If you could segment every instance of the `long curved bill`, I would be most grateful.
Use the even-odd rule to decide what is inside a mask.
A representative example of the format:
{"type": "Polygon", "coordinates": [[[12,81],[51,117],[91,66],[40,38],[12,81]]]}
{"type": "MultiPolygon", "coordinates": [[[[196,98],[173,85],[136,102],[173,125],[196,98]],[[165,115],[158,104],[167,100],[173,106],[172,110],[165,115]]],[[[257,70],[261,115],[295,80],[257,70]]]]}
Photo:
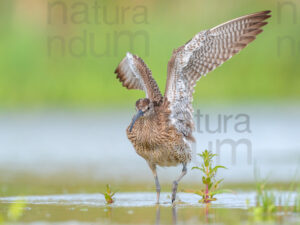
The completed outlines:
{"type": "Polygon", "coordinates": [[[135,116],[133,117],[129,131],[131,132],[134,125],[134,124],[139,117],[143,116],[143,114],[144,114],[142,110],[139,110],[135,116]]]}

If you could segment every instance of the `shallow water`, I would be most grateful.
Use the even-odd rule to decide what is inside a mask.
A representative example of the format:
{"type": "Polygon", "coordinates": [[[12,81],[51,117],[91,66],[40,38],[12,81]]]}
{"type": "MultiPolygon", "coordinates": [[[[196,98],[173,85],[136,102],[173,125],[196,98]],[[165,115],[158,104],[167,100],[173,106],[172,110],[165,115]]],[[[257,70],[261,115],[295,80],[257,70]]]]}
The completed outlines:
{"type": "MultiPolygon", "coordinates": [[[[97,207],[105,207],[106,205],[104,197],[102,194],[69,194],[67,195],[61,195],[39,196],[27,196],[22,198],[29,204],[48,205],[59,205],[97,207]]],[[[155,206],[156,193],[144,192],[139,193],[118,193],[115,195],[116,201],[115,203],[110,205],[112,207],[144,207],[155,206]]],[[[245,192],[246,193],[232,194],[219,194],[217,202],[211,205],[211,207],[232,208],[238,208],[245,209],[249,206],[255,206],[255,193],[249,192],[251,193],[245,192]],[[249,202],[246,204],[247,200],[249,202]]],[[[198,201],[200,199],[198,195],[186,193],[179,193],[177,197],[179,202],[178,206],[181,207],[193,206],[196,207],[203,207],[203,204],[199,204],[198,201]]],[[[161,193],[161,206],[172,206],[170,197],[170,193],[161,193]]],[[[0,200],[1,203],[12,203],[21,197],[2,197],[0,200]]],[[[291,199],[294,200],[294,194],[292,193],[291,199]]],[[[283,195],[288,195],[288,193],[283,193],[283,195]]]]}
{"type": "MultiPolygon", "coordinates": [[[[103,194],[66,194],[62,195],[35,196],[15,197],[0,197],[0,203],[12,203],[19,199],[24,199],[28,204],[49,205],[74,205],[92,207],[107,207],[103,194]]],[[[216,202],[211,204],[211,208],[235,208],[246,209],[250,207],[254,207],[256,194],[255,192],[241,192],[237,193],[229,193],[219,194],[216,202]]],[[[109,207],[142,207],[155,206],[156,193],[148,192],[129,192],[127,193],[117,193],[115,196],[116,201],[109,207]]],[[[178,193],[177,198],[177,207],[185,207],[189,206],[198,207],[202,207],[204,206],[197,201],[201,198],[198,195],[189,193],[178,193]]],[[[293,204],[297,193],[289,192],[273,192],[275,195],[280,196],[284,199],[289,199],[289,203],[293,204]]],[[[161,193],[161,197],[160,206],[172,206],[170,197],[170,193],[161,193]]]]}
{"type": "MultiPolygon", "coordinates": [[[[182,193],[178,193],[178,199],[176,205],[172,207],[168,193],[162,193],[161,198],[161,203],[158,207],[155,203],[155,193],[120,193],[115,195],[115,203],[106,206],[103,195],[99,194],[83,194],[61,195],[39,196],[26,196],[21,198],[27,203],[24,214],[18,224],[94,224],[175,224],[197,224],[201,223],[218,224],[239,224],[243,223],[252,224],[266,223],[271,224],[275,224],[285,222],[289,224],[299,224],[300,220],[300,215],[294,214],[284,215],[284,213],[277,213],[272,216],[262,217],[256,217],[249,208],[255,206],[255,193],[251,192],[243,192],[232,194],[220,194],[217,201],[211,204],[209,208],[202,204],[198,203],[199,197],[193,194],[182,193]]],[[[0,212],[5,213],[10,205],[21,197],[2,197],[0,200],[0,212]]],[[[285,199],[289,198],[289,203],[293,202],[295,197],[295,193],[283,192],[277,192],[276,195],[285,199]]]]}

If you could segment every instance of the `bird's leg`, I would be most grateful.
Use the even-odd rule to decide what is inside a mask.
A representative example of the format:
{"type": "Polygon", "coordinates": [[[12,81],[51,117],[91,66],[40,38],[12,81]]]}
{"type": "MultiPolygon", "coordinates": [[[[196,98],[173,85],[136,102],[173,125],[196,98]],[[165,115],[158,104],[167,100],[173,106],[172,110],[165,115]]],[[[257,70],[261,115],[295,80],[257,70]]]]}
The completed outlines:
{"type": "Polygon", "coordinates": [[[160,196],[160,186],[159,181],[157,175],[158,174],[154,175],[156,187],[157,197],[157,202],[155,203],[159,204],[160,196]]]}
{"type": "Polygon", "coordinates": [[[174,202],[176,198],[176,194],[179,181],[186,175],[187,171],[186,163],[183,163],[183,167],[182,172],[178,179],[173,182],[172,193],[172,203],[174,202]]]}
{"type": "Polygon", "coordinates": [[[157,202],[155,203],[159,204],[160,194],[160,186],[156,170],[156,165],[154,164],[149,164],[149,165],[154,177],[156,186],[157,198],[157,202]]]}

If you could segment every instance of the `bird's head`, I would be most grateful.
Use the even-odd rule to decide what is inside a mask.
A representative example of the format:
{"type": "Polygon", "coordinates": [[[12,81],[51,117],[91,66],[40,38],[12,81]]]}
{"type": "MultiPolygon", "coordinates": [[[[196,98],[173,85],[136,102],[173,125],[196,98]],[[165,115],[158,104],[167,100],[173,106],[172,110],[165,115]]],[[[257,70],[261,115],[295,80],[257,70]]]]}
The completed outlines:
{"type": "Polygon", "coordinates": [[[154,113],[154,106],[153,102],[152,102],[147,98],[143,98],[145,99],[140,99],[136,101],[136,105],[135,103],[137,113],[135,115],[132,120],[132,122],[129,130],[131,133],[134,124],[138,118],[143,117],[147,117],[154,113]]]}

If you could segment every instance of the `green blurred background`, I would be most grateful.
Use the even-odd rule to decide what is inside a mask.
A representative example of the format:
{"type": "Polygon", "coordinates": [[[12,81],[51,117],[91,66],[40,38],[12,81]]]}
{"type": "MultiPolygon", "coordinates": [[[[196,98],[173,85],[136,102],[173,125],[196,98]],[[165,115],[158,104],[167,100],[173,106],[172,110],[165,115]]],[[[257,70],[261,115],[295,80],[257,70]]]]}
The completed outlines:
{"type": "Polygon", "coordinates": [[[127,91],[115,78],[114,70],[127,51],[141,56],[150,68],[162,91],[165,85],[167,64],[173,49],[182,45],[198,32],[239,16],[263,10],[272,10],[272,17],[262,33],[252,44],[231,60],[204,78],[197,84],[194,100],[198,102],[263,102],[279,100],[286,101],[294,101],[299,99],[300,93],[299,59],[300,53],[300,31],[297,17],[300,10],[300,1],[249,0],[241,2],[237,0],[217,1],[198,0],[182,1],[176,0],[168,1],[70,1],[16,0],[12,1],[0,1],[0,23],[1,27],[0,44],[0,108],[28,108],[59,107],[100,108],[129,105],[138,98],[145,96],[139,91],[127,91]],[[100,5],[96,14],[95,10],[95,2],[100,5]]]}

